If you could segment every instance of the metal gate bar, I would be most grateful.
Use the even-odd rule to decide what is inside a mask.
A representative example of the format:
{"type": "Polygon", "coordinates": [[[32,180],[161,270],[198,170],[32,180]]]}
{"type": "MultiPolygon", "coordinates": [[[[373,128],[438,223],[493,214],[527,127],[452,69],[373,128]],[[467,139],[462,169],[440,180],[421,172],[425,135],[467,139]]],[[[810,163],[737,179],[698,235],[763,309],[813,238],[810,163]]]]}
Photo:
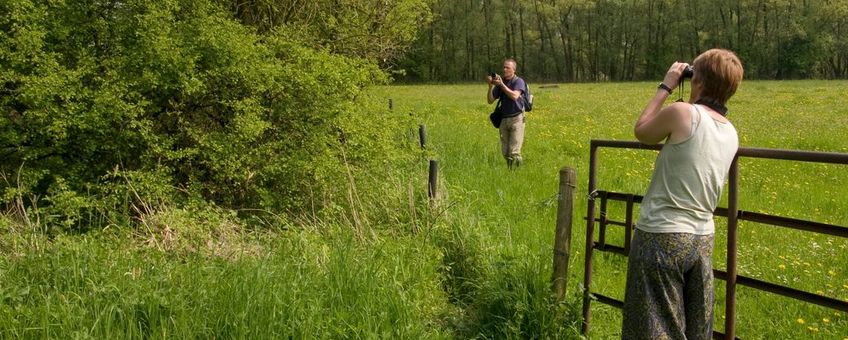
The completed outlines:
{"type": "MultiPolygon", "coordinates": [[[[848,228],[836,225],[812,221],[784,217],[749,211],[742,210],[738,210],[737,215],[738,220],[765,224],[799,230],[831,235],[839,237],[848,238],[848,228]]],[[[612,192],[598,191],[598,196],[606,195],[608,200],[622,201],[626,202],[628,196],[633,196],[633,203],[641,203],[644,197],[640,195],[612,192]]],[[[717,216],[727,216],[729,209],[722,207],[717,207],[713,214],[717,216]]],[[[606,225],[626,226],[626,222],[612,220],[607,217],[605,220],[606,225]]]]}

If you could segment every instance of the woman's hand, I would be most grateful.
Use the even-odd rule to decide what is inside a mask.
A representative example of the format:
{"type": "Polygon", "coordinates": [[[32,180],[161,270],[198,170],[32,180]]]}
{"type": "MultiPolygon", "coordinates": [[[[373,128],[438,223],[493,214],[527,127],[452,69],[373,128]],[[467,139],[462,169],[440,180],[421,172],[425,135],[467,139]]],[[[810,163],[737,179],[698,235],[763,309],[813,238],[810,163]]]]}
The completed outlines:
{"type": "Polygon", "coordinates": [[[674,62],[671,66],[665,76],[663,83],[668,87],[673,89],[678,86],[682,77],[683,70],[690,64],[679,62],[674,62]]]}

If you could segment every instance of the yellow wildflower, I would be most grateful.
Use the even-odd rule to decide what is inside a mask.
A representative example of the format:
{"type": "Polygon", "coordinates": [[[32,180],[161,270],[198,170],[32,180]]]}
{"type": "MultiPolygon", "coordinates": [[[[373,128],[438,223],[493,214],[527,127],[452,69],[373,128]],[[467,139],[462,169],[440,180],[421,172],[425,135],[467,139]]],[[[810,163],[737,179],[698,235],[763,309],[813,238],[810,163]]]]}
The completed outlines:
{"type": "Polygon", "coordinates": [[[785,269],[787,267],[783,264],[780,264],[778,267],[781,269],[785,269]]]}
{"type": "Polygon", "coordinates": [[[808,329],[809,330],[813,332],[817,332],[820,330],[816,327],[807,327],[808,329]]]}
{"type": "Polygon", "coordinates": [[[830,319],[828,318],[824,318],[821,320],[825,323],[830,323],[830,319]]]}
{"type": "Polygon", "coordinates": [[[805,322],[802,318],[798,318],[800,319],[797,319],[797,322],[800,324],[804,324],[805,322]]]}

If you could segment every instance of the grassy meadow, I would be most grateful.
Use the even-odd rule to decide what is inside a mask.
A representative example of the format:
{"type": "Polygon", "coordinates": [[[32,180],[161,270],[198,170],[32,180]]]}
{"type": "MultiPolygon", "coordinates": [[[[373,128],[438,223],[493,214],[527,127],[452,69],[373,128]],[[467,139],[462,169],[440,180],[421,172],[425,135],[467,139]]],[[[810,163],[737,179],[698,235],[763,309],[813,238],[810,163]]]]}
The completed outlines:
{"type": "MultiPolygon", "coordinates": [[[[592,139],[632,140],[632,125],[655,88],[655,83],[559,84],[548,88],[532,82],[536,109],[528,115],[523,166],[509,172],[499,153],[497,132],[486,119],[493,106],[485,104],[486,86],[482,84],[389,86],[373,89],[379,101],[393,101],[393,115],[402,115],[413,122],[401,135],[409,138],[409,152],[421,153],[415,170],[396,168],[350,184],[351,203],[356,193],[368,198],[349,207],[339,206],[334,219],[278,216],[254,223],[234,218],[235,213],[208,208],[164,208],[142,213],[137,227],[109,226],[81,234],[46,234],[34,213],[26,223],[0,213],[0,338],[72,338],[76,339],[159,338],[334,338],[465,339],[580,338],[581,290],[585,236],[586,190],[589,143],[592,139]],[[550,295],[559,170],[566,165],[577,169],[578,182],[567,299],[556,303],[550,295]],[[427,159],[439,159],[441,199],[429,207],[426,200],[427,159]],[[417,124],[427,125],[428,149],[417,150],[417,124]],[[393,191],[373,193],[368,181],[395,183],[393,191]]],[[[848,153],[848,116],[847,81],[746,81],[729,104],[730,118],[739,131],[741,146],[848,153]]],[[[739,273],[848,301],[848,240],[744,222],[740,224],[739,273]]],[[[848,226],[848,167],[749,159],[741,160],[740,209],[848,226]]],[[[848,339],[848,314],[738,286],[737,335],[743,339],[848,339]]],[[[602,149],[598,185],[605,190],[644,194],[656,152],[602,149]]],[[[595,252],[593,290],[622,299],[626,266],[622,256],[595,252]]],[[[620,335],[620,311],[594,302],[590,339],[614,339],[620,335]]],[[[718,217],[714,265],[724,269],[726,238],[724,219],[718,217]]],[[[716,329],[723,330],[723,282],[717,280],[716,329]]],[[[611,226],[608,242],[620,245],[624,233],[611,226]]],[[[623,205],[611,204],[610,218],[623,220],[623,205]]]]}
{"type": "MultiPolygon", "coordinates": [[[[524,149],[525,163],[518,171],[508,171],[499,153],[497,132],[485,118],[492,108],[485,104],[485,85],[394,86],[384,89],[385,95],[393,100],[396,111],[412,114],[427,126],[429,146],[440,163],[446,202],[450,202],[452,217],[466,221],[463,225],[480,233],[493,254],[510,266],[532,268],[537,279],[550,277],[559,169],[567,165],[577,170],[578,184],[574,216],[572,260],[569,266],[568,304],[580,305],[585,239],[586,191],[590,139],[633,140],[632,126],[649,97],[654,94],[654,83],[614,83],[610,84],[560,84],[554,88],[531,84],[535,99],[535,110],[528,114],[524,149]]],[[[845,96],[848,81],[746,81],[729,104],[729,116],[740,134],[740,146],[848,153],[848,100],[845,96]]],[[[843,300],[848,300],[848,240],[741,221],[739,228],[738,273],[843,300]]],[[[842,166],[742,158],[740,162],[740,209],[848,226],[848,167],[842,166]]],[[[848,339],[848,314],[739,286],[737,290],[737,336],[744,339],[848,339]]],[[[643,194],[649,182],[655,151],[600,149],[598,188],[605,190],[643,194]]],[[[595,252],[593,290],[622,300],[626,268],[625,258],[615,254],[595,252]]],[[[591,338],[606,339],[619,337],[621,316],[618,310],[596,302],[592,304],[591,338]]],[[[718,217],[714,263],[716,268],[726,268],[726,222],[718,217]]],[[[724,282],[717,280],[715,330],[724,329],[724,282]]],[[[608,228],[608,242],[622,245],[623,233],[619,227],[608,228]]],[[[610,203],[610,218],[624,221],[624,204],[610,203]]],[[[726,191],[720,205],[726,206],[726,191]]]]}

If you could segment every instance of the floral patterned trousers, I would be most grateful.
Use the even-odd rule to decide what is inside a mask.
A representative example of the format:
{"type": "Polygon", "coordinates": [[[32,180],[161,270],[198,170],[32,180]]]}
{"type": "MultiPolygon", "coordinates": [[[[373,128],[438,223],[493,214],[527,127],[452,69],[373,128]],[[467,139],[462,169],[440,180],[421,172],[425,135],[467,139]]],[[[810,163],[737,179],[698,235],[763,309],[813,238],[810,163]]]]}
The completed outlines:
{"type": "Polygon", "coordinates": [[[682,233],[649,233],[637,229],[633,238],[629,255],[623,317],[622,339],[711,339],[712,333],[714,295],[712,265],[711,260],[714,242],[714,235],[698,235],[682,233]]]}

